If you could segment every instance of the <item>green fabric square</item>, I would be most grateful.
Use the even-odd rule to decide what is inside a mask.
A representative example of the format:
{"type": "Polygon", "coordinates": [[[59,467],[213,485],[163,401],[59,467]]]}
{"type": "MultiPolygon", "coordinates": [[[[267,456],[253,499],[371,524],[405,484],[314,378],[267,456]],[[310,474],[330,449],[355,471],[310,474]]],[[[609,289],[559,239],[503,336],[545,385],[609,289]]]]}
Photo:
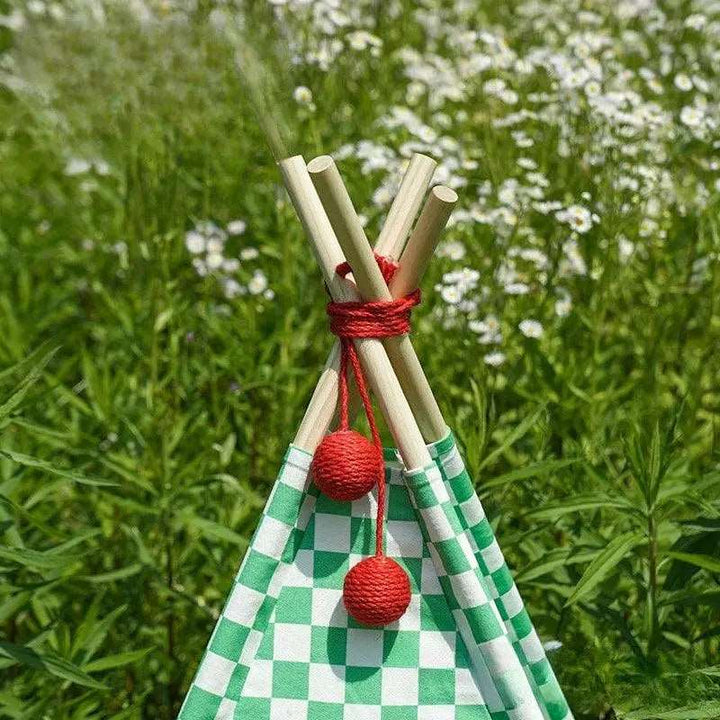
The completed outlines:
{"type": "Polygon", "coordinates": [[[257,613],[253,623],[253,629],[264,631],[269,621],[276,604],[276,599],[270,596],[266,596],[263,601],[257,613]]]}
{"type": "Polygon", "coordinates": [[[422,572],[422,558],[395,558],[397,561],[406,571],[410,580],[411,589],[411,593],[420,593],[422,572]]]}
{"type": "Polygon", "coordinates": [[[453,478],[449,478],[448,482],[457,503],[462,503],[474,496],[475,491],[467,471],[464,468],[461,473],[453,478]]]}
{"type": "Polygon", "coordinates": [[[299,510],[304,497],[303,493],[295,488],[281,482],[276,483],[270,503],[265,513],[273,518],[283,522],[290,526],[294,526],[297,519],[299,510]]]}
{"type": "MultiPolygon", "coordinates": [[[[328,703],[314,701],[310,701],[308,707],[308,713],[307,717],[312,720],[343,720],[344,707],[342,704],[328,703]]],[[[253,718],[248,717],[248,720],[255,720],[253,718]]]]}
{"type": "Polygon", "coordinates": [[[350,502],[342,501],[335,501],[329,498],[326,494],[320,493],[317,500],[315,511],[317,513],[325,513],[337,515],[349,516],[351,515],[352,505],[350,502]]]}
{"type": "Polygon", "coordinates": [[[281,591],[277,604],[275,612],[275,623],[285,623],[304,624],[309,625],[311,622],[312,598],[312,588],[300,587],[284,587],[281,591]]]}
{"type": "Polygon", "coordinates": [[[455,714],[455,720],[492,720],[509,720],[507,713],[499,713],[491,715],[484,705],[462,705],[456,707],[455,714]]]}
{"type": "Polygon", "coordinates": [[[436,506],[438,501],[435,495],[434,490],[427,477],[423,472],[416,475],[412,475],[410,479],[411,484],[410,487],[415,503],[419,509],[424,509],[436,506]]]}
{"type": "Polygon", "coordinates": [[[453,669],[419,668],[419,701],[421,705],[452,705],[455,701],[455,672],[453,669]]]}
{"type": "Polygon", "coordinates": [[[380,668],[347,666],[346,671],[346,703],[353,704],[380,704],[381,700],[381,675],[380,668]]]}
{"type": "Polygon", "coordinates": [[[313,514],[310,519],[306,528],[303,534],[300,549],[312,550],[314,549],[315,519],[315,515],[313,514]]]}
{"type": "Polygon", "coordinates": [[[311,662],[335,665],[345,665],[346,659],[347,631],[345,628],[312,626],[311,631],[311,662]]]}
{"type": "Polygon", "coordinates": [[[349,557],[347,553],[340,553],[321,551],[317,551],[314,555],[314,566],[313,571],[315,587],[323,588],[340,589],[343,587],[344,578],[349,569],[349,557]]]}
{"type": "Polygon", "coordinates": [[[392,484],[387,487],[388,493],[388,501],[387,520],[415,520],[415,513],[406,488],[402,485],[396,485],[392,484]]]}
{"type": "Polygon", "coordinates": [[[273,697],[279,698],[296,699],[307,699],[309,690],[309,665],[303,662],[275,661],[273,667],[273,672],[272,689],[273,697]]]}
{"type": "Polygon", "coordinates": [[[421,595],[420,613],[421,629],[426,630],[432,630],[451,631],[456,629],[456,624],[444,595],[421,595]]]}
{"type": "Polygon", "coordinates": [[[511,573],[505,564],[502,567],[490,574],[499,595],[503,595],[512,589],[514,582],[511,573]]]}
{"type": "MultiPolygon", "coordinates": [[[[270,700],[263,698],[241,697],[235,711],[235,717],[250,718],[253,720],[270,720],[271,704],[270,700]]],[[[207,718],[214,718],[214,715],[208,715],[207,718]]],[[[204,718],[207,716],[197,716],[204,718]]]]}
{"type": "Polygon", "coordinates": [[[456,668],[470,668],[469,653],[466,646],[459,633],[456,636],[455,663],[456,668]]]}
{"type": "Polygon", "coordinates": [[[292,563],[299,549],[303,546],[305,534],[305,531],[301,530],[298,528],[293,528],[290,533],[286,544],[282,554],[281,555],[281,560],[286,563],[292,563]]]}
{"type": "Polygon", "coordinates": [[[439,576],[438,579],[449,607],[451,611],[459,608],[459,607],[452,584],[447,576],[439,576]]]}
{"type": "Polygon", "coordinates": [[[246,639],[249,633],[249,629],[239,624],[229,620],[225,617],[221,617],[214,633],[208,649],[221,656],[234,661],[238,661],[246,639]]]}
{"type": "Polygon", "coordinates": [[[417,720],[418,716],[418,710],[416,707],[404,706],[386,706],[381,708],[381,720],[417,720]]]}
{"type": "Polygon", "coordinates": [[[196,720],[199,718],[214,718],[220,705],[222,698],[193,685],[189,691],[187,700],[181,713],[177,720],[196,720]]]}
{"type": "Polygon", "coordinates": [[[235,700],[239,699],[247,676],[249,672],[249,668],[243,665],[237,665],[231,676],[225,695],[228,699],[235,700]]]}
{"type": "Polygon", "coordinates": [[[260,644],[256,653],[256,658],[262,660],[272,660],[274,656],[274,624],[269,624],[266,630],[263,634],[260,644]]]}
{"type": "Polygon", "coordinates": [[[419,660],[419,633],[415,631],[395,631],[385,630],[383,640],[383,666],[411,668],[417,667],[419,660]]]}
{"type": "Polygon", "coordinates": [[[529,635],[533,629],[531,621],[526,609],[524,608],[509,621],[519,639],[522,639],[529,635]]]}
{"type": "Polygon", "coordinates": [[[375,522],[369,518],[359,517],[351,517],[351,553],[367,556],[374,553],[375,527],[375,522]]]}
{"type": "Polygon", "coordinates": [[[543,659],[530,665],[530,670],[535,681],[540,687],[549,681],[552,675],[552,672],[550,664],[546,657],[543,659]]]}
{"type": "Polygon", "coordinates": [[[236,580],[243,585],[262,593],[267,592],[268,588],[278,564],[278,561],[251,548],[236,580]]]}
{"type": "Polygon", "coordinates": [[[486,517],[477,524],[471,528],[471,533],[479,549],[481,550],[491,545],[494,539],[494,531],[486,517]]]}
{"type": "Polygon", "coordinates": [[[503,630],[500,625],[490,605],[486,604],[481,606],[464,610],[465,616],[470,626],[475,641],[479,643],[493,639],[503,634],[503,630]]]}
{"type": "Polygon", "coordinates": [[[443,566],[448,575],[457,575],[472,569],[472,566],[462,547],[456,538],[454,537],[448,539],[436,542],[435,546],[442,560],[443,566]]]}

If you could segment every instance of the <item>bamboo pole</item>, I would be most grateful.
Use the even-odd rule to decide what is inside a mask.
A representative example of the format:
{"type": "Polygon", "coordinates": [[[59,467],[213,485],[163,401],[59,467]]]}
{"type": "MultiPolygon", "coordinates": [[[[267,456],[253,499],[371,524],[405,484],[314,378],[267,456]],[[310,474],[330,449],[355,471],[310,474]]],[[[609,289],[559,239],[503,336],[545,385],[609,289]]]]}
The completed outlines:
{"type": "MultiPolygon", "coordinates": [[[[400,257],[406,242],[409,231],[416,216],[436,166],[436,162],[427,156],[417,153],[412,157],[387,217],[375,248],[377,253],[396,260],[400,257]]],[[[331,425],[335,412],[337,403],[340,344],[336,341],[327,359],[315,390],[292,443],[312,453],[331,425]]]]}
{"type": "MultiPolygon", "coordinates": [[[[336,267],[346,260],[301,156],[295,156],[279,162],[287,189],[313,248],[331,297],[338,303],[358,300],[359,296],[354,286],[335,272],[336,267]]],[[[375,395],[407,468],[423,468],[431,462],[428,450],[382,343],[375,339],[359,339],[354,342],[369,384],[375,395]]]]}
{"type": "MultiPolygon", "coordinates": [[[[309,163],[308,170],[326,211],[331,225],[353,271],[354,280],[364,300],[390,300],[392,295],[375,261],[366,236],[332,157],[320,156],[309,163]]],[[[385,338],[384,345],[425,440],[431,444],[446,436],[448,429],[408,335],[385,338]]],[[[418,223],[418,235],[434,245],[458,197],[450,188],[443,188],[430,195],[422,223],[418,223]]],[[[398,281],[398,289],[407,286],[420,269],[408,261],[408,268],[398,281]]],[[[414,251],[416,264],[420,256],[426,254],[419,244],[414,251]]]]}

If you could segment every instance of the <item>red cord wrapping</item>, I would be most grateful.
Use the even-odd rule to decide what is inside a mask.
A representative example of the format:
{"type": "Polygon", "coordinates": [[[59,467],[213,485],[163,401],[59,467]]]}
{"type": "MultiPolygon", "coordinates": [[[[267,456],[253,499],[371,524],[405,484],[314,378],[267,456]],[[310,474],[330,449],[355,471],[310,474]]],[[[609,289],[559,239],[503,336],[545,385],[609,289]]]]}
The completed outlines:
{"type": "MultiPolygon", "coordinates": [[[[330,330],[341,340],[341,359],[339,377],[340,430],[349,430],[348,366],[352,369],[370,429],[373,443],[381,454],[382,445],[375,419],[369,392],[353,340],[355,338],[383,338],[410,333],[410,316],[412,308],[420,302],[420,291],[416,290],[404,297],[387,301],[328,303],[327,312],[330,317],[330,330]]],[[[380,473],[378,484],[375,556],[382,556],[384,541],[384,517],[386,490],[384,473],[380,473]]],[[[398,264],[375,253],[375,258],[387,284],[398,269],[398,264]]],[[[335,269],[342,278],[351,272],[349,264],[343,263],[335,269]]]]}

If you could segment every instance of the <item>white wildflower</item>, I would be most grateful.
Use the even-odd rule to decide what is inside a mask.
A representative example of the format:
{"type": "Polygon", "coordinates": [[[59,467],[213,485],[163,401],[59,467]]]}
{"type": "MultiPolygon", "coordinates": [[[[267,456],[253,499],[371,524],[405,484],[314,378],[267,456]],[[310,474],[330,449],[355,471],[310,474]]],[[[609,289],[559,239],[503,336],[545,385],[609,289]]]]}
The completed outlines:
{"type": "Polygon", "coordinates": [[[493,367],[499,367],[504,363],[506,359],[506,355],[502,352],[498,351],[493,352],[485,355],[483,359],[486,364],[493,367]]]}
{"type": "Polygon", "coordinates": [[[464,244],[459,241],[447,241],[441,245],[436,254],[441,257],[446,257],[454,261],[458,261],[465,257],[466,251],[464,244]]]}
{"type": "Polygon", "coordinates": [[[86,159],[74,157],[69,160],[66,165],[64,171],[67,176],[75,176],[89,172],[92,168],[92,163],[86,159]]]}
{"type": "Polygon", "coordinates": [[[212,236],[207,240],[206,249],[209,254],[222,254],[224,246],[224,242],[221,238],[216,236],[212,236]]]}
{"type": "Polygon", "coordinates": [[[543,649],[547,652],[551,652],[559,650],[563,645],[562,641],[556,640],[548,640],[543,643],[543,649]]]}
{"type": "Polygon", "coordinates": [[[247,226],[245,220],[238,219],[229,222],[226,227],[227,231],[230,235],[240,235],[244,233],[247,226]]]}
{"type": "Polygon", "coordinates": [[[308,87],[304,86],[297,86],[293,92],[293,97],[296,102],[301,105],[307,106],[311,105],[313,100],[313,96],[311,91],[308,87]]]}
{"type": "Polygon", "coordinates": [[[222,253],[218,252],[209,252],[206,258],[206,262],[208,269],[213,270],[219,269],[222,265],[224,260],[222,253]]]}
{"type": "Polygon", "coordinates": [[[587,232],[592,227],[593,221],[592,213],[586,208],[580,205],[571,205],[564,210],[558,211],[555,216],[559,221],[567,223],[574,231],[582,234],[587,232]]]}
{"type": "Polygon", "coordinates": [[[254,247],[245,247],[240,252],[240,258],[244,261],[248,261],[256,259],[259,255],[259,251],[254,247]]]}
{"type": "Polygon", "coordinates": [[[674,83],[675,87],[684,92],[687,92],[693,89],[693,84],[691,78],[685,73],[678,73],[674,79],[674,83]]]}
{"type": "Polygon", "coordinates": [[[703,123],[705,116],[703,112],[696,106],[684,106],[680,113],[680,119],[682,123],[691,128],[699,127],[703,123]]]}
{"type": "Polygon", "coordinates": [[[254,273],[248,284],[248,291],[253,295],[258,295],[263,293],[268,287],[268,281],[266,276],[263,271],[258,269],[254,273]]]}
{"type": "Polygon", "coordinates": [[[542,325],[539,321],[528,319],[520,322],[518,326],[520,330],[525,337],[536,339],[542,337],[544,330],[542,325]]]}
{"type": "Polygon", "coordinates": [[[204,236],[200,233],[194,230],[193,230],[186,233],[185,238],[185,244],[188,251],[193,254],[198,254],[203,253],[206,249],[206,241],[204,236]]]}

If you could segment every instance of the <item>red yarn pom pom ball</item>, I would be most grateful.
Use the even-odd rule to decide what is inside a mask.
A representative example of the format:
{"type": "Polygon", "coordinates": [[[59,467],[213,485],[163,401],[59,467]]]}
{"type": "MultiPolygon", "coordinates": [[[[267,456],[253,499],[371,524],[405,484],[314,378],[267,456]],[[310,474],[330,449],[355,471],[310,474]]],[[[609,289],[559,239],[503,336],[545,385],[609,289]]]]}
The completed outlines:
{"type": "Polygon", "coordinates": [[[327,435],[317,448],[311,464],[311,473],[316,484],[321,491],[330,498],[337,501],[351,501],[359,499],[371,491],[384,472],[382,453],[372,442],[358,432],[351,430],[340,430],[327,435]]]}
{"type": "Polygon", "coordinates": [[[370,626],[383,626],[398,620],[405,612],[410,602],[411,596],[409,577],[396,561],[384,556],[372,556],[355,565],[347,574],[344,581],[343,600],[348,613],[360,623],[370,626]]]}

